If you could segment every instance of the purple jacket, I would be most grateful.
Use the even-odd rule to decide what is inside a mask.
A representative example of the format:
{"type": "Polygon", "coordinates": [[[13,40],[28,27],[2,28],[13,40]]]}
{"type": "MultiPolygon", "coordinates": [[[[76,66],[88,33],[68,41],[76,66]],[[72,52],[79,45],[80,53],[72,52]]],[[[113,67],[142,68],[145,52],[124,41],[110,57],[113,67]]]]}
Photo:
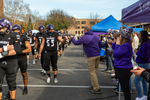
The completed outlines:
{"type": "Polygon", "coordinates": [[[112,43],[112,49],[115,50],[116,42],[114,43],[112,43]]]}
{"type": "Polygon", "coordinates": [[[131,58],[133,53],[132,48],[132,47],[128,42],[126,43],[125,43],[120,46],[116,44],[115,51],[114,49],[113,57],[115,58],[114,62],[114,66],[118,68],[126,69],[133,68],[133,66],[131,62],[131,58]]]}
{"type": "Polygon", "coordinates": [[[137,54],[137,57],[136,62],[139,63],[150,63],[150,40],[148,40],[148,41],[142,44],[142,46],[141,46],[136,54],[137,54]]]}
{"type": "Polygon", "coordinates": [[[83,44],[84,50],[88,58],[89,57],[93,57],[100,56],[101,42],[98,36],[94,34],[93,33],[91,29],[90,31],[86,32],[84,36],[83,36],[77,41],[74,40],[74,38],[71,38],[72,41],[74,45],[78,45],[83,44]]]}

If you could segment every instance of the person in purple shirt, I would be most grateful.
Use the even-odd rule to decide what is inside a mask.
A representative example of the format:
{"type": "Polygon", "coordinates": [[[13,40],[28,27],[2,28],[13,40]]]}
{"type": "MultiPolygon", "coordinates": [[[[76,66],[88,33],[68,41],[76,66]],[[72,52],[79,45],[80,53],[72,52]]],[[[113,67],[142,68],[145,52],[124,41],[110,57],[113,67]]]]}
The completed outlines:
{"type": "MultiPolygon", "coordinates": [[[[137,55],[136,62],[137,63],[139,67],[146,69],[150,69],[150,40],[148,38],[148,32],[144,30],[140,32],[139,37],[138,35],[140,42],[140,44],[137,50],[136,48],[134,51],[136,54],[137,55]]],[[[147,100],[148,90],[148,85],[145,79],[140,76],[135,75],[134,82],[136,89],[137,93],[137,97],[136,100],[147,100]],[[142,87],[143,85],[143,94],[142,91],[142,87]],[[141,86],[140,82],[142,82],[142,86],[141,86]]]]}
{"type": "Polygon", "coordinates": [[[82,37],[77,41],[75,41],[73,37],[71,39],[74,45],[78,45],[83,44],[84,50],[86,54],[88,59],[87,62],[90,75],[91,79],[91,85],[92,83],[90,90],[91,88],[91,92],[94,93],[101,94],[102,92],[100,88],[100,86],[98,82],[97,75],[97,70],[99,66],[100,55],[101,43],[101,42],[98,36],[94,34],[93,34],[92,30],[90,26],[86,26],[84,30],[85,35],[82,37]]]}
{"type": "Polygon", "coordinates": [[[120,30],[120,35],[122,35],[118,37],[116,41],[116,44],[115,49],[113,55],[113,57],[116,59],[114,60],[115,72],[116,74],[118,79],[119,79],[123,93],[124,93],[124,100],[131,100],[131,96],[129,86],[129,81],[132,74],[132,73],[129,71],[133,69],[132,63],[131,62],[131,58],[133,53],[132,49],[131,40],[130,41],[131,34],[133,30],[134,29],[129,28],[125,28],[125,29],[120,30]]]}

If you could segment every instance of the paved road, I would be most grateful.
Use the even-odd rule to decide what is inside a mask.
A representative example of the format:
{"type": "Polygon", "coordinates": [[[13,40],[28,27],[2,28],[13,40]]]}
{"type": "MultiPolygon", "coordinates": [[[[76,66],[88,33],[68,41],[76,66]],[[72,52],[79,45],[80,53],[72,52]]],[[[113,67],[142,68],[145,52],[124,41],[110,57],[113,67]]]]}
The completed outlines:
{"type": "MultiPolygon", "coordinates": [[[[110,74],[112,73],[104,72],[103,71],[106,67],[104,62],[100,62],[99,66],[98,75],[98,79],[103,93],[101,94],[94,94],[90,93],[89,86],[91,85],[90,80],[90,76],[87,67],[87,58],[82,56],[82,46],[74,46],[73,44],[63,52],[63,56],[58,60],[58,69],[59,67],[58,74],[58,78],[59,82],[58,84],[54,84],[53,79],[53,75],[51,71],[51,81],[48,85],[46,82],[46,76],[42,76],[40,73],[41,69],[40,62],[39,60],[34,66],[32,63],[32,56],[30,59],[30,64],[28,67],[28,80],[29,78],[28,85],[28,95],[22,95],[23,85],[22,77],[19,70],[17,77],[17,84],[18,88],[17,89],[16,100],[118,100],[118,95],[112,91],[113,87],[114,89],[116,84],[117,83],[109,81],[111,80],[110,74]]],[[[6,95],[8,88],[5,80],[3,87],[3,95],[6,95]]],[[[132,94],[132,100],[134,100],[137,94],[133,93],[132,94]]],[[[120,99],[123,100],[123,94],[120,99]]],[[[134,87],[133,83],[132,86],[134,87]]]]}

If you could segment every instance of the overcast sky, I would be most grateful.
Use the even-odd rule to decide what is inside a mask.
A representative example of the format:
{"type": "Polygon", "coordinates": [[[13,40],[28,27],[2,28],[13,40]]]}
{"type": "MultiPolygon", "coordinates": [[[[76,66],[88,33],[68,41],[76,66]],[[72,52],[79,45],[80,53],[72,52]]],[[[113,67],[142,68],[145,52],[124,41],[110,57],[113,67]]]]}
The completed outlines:
{"type": "Polygon", "coordinates": [[[45,14],[51,10],[56,9],[61,9],[68,13],[68,14],[72,16],[75,15],[78,17],[76,18],[89,18],[91,11],[94,14],[98,14],[102,17],[100,18],[105,18],[109,16],[109,15],[113,15],[117,20],[120,20],[121,18],[121,10],[138,1],[139,0],[22,0],[25,2],[23,3],[28,3],[30,6],[30,8],[32,11],[37,10],[42,15],[47,15],[45,14]]]}

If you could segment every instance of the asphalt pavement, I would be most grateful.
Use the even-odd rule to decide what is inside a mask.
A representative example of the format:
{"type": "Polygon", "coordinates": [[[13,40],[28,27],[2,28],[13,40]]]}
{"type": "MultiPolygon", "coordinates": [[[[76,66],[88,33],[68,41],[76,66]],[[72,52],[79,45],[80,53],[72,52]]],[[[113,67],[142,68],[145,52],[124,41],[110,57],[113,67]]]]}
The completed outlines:
{"type": "MultiPolygon", "coordinates": [[[[91,84],[90,77],[87,66],[87,58],[82,56],[83,52],[82,45],[78,46],[74,46],[72,43],[69,47],[64,50],[62,57],[59,57],[58,62],[58,81],[59,81],[56,85],[53,81],[54,77],[52,71],[51,72],[51,81],[48,85],[46,82],[46,78],[48,77],[42,75],[41,72],[40,74],[41,70],[40,60],[38,60],[34,66],[32,63],[32,56],[30,53],[30,63],[28,67],[28,94],[26,95],[22,95],[23,85],[23,80],[20,71],[18,71],[17,78],[17,87],[16,100],[118,100],[118,94],[114,93],[111,89],[116,88],[116,82],[111,82],[111,78],[110,74],[113,72],[104,72],[104,71],[106,67],[106,62],[100,62],[99,65],[99,69],[97,75],[98,75],[98,79],[102,92],[102,94],[92,94],[90,91],[89,87],[91,84]]],[[[8,90],[7,84],[5,79],[4,78],[3,89],[3,95],[6,95],[8,90]]],[[[134,74],[132,77],[132,83],[133,91],[131,95],[132,95],[132,100],[135,100],[136,96],[133,80],[134,74]]],[[[120,100],[124,100],[124,98],[122,94],[120,100]]],[[[6,100],[8,99],[4,99],[2,100],[6,100]]]]}

